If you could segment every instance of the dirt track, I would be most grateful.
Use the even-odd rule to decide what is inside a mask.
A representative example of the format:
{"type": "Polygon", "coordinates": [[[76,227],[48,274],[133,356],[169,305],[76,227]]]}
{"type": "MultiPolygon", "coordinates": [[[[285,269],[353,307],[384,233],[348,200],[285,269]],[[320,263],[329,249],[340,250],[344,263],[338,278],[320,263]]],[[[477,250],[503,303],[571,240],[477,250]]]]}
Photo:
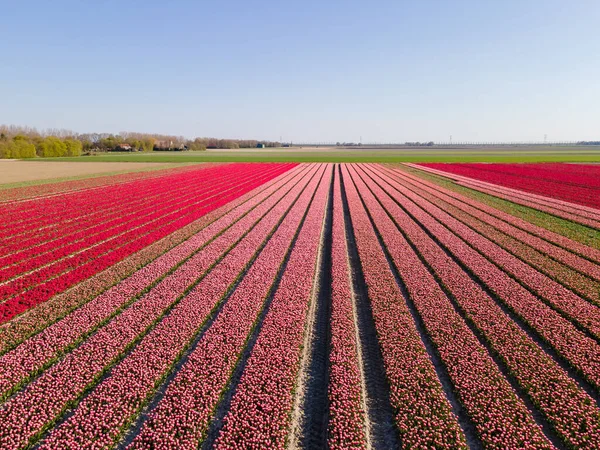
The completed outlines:
{"type": "Polygon", "coordinates": [[[115,172],[131,172],[152,167],[168,167],[172,165],[162,163],[108,162],[54,162],[32,161],[6,160],[0,160],[0,184],[15,183],[58,178],[62,178],[82,176],[115,172]]]}

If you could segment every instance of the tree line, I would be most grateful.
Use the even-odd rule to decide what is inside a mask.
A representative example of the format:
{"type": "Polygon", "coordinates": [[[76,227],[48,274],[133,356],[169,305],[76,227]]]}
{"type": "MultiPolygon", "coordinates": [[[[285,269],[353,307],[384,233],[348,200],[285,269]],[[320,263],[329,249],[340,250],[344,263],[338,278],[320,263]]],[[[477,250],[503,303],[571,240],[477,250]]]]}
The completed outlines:
{"type": "Polygon", "coordinates": [[[278,142],[241,139],[225,139],[198,137],[191,140],[182,136],[132,132],[122,132],[118,134],[104,133],[76,133],[72,131],[63,129],[51,129],[39,131],[35,128],[11,125],[0,125],[0,158],[24,158],[45,157],[77,156],[99,152],[126,151],[169,151],[222,149],[256,148],[260,142],[267,147],[277,147],[282,145],[278,142]]]}

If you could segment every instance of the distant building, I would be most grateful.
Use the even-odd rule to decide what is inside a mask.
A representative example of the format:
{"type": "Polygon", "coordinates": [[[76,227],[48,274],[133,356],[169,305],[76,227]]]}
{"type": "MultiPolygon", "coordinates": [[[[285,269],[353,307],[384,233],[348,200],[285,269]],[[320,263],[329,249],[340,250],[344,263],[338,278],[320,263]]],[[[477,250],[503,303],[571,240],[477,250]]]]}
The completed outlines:
{"type": "Polygon", "coordinates": [[[266,147],[264,143],[258,143],[256,147],[259,148],[264,148],[266,147]]]}
{"type": "Polygon", "coordinates": [[[132,147],[130,144],[124,143],[120,143],[116,148],[117,151],[133,151],[132,147]]]}

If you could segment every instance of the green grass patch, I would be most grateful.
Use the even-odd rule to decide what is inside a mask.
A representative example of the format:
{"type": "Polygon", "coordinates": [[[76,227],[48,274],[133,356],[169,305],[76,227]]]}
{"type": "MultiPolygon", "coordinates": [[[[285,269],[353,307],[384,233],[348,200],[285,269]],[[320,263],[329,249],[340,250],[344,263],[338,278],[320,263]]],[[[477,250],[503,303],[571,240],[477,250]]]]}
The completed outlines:
{"type": "Polygon", "coordinates": [[[457,184],[451,180],[440,176],[402,165],[394,167],[429,181],[478,201],[539,226],[594,248],[600,249],[600,231],[569,221],[529,207],[524,206],[477,191],[457,184]]]}
{"type": "Polygon", "coordinates": [[[222,151],[159,152],[137,153],[114,153],[89,156],[58,158],[37,158],[32,160],[56,161],[141,162],[183,163],[206,162],[336,162],[340,163],[365,162],[391,163],[406,162],[600,162],[600,149],[587,149],[579,147],[564,147],[566,148],[484,149],[401,149],[323,150],[306,151],[301,149],[297,151],[286,149],[279,151],[244,150],[222,151]]]}

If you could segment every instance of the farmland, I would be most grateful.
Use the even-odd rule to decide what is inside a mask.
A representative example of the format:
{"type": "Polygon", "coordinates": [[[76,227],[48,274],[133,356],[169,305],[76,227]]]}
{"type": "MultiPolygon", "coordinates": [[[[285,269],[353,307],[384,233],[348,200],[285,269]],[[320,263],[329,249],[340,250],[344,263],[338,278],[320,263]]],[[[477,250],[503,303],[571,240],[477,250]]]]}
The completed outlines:
{"type": "MultiPolygon", "coordinates": [[[[210,162],[123,173],[0,189],[0,390],[0,448],[73,449],[188,449],[279,448],[383,449],[394,448],[491,449],[600,449],[600,166],[562,163],[530,164],[402,163],[384,154],[380,162],[299,162],[296,154],[274,160],[266,162],[210,162]]],[[[131,160],[145,161],[146,156],[128,155],[131,160]]],[[[197,162],[181,154],[179,162],[197,162]]],[[[505,163],[515,156],[498,155],[505,163]]]]}

